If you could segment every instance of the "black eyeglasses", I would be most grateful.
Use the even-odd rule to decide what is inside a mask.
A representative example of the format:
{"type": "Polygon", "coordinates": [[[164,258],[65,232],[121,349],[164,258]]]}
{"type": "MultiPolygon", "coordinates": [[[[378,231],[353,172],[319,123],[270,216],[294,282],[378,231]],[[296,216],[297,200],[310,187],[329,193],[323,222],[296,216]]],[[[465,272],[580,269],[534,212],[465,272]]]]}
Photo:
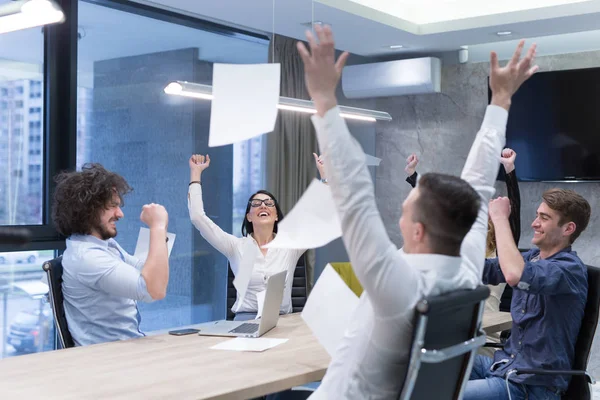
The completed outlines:
{"type": "Polygon", "coordinates": [[[275,203],[273,199],[262,199],[264,200],[258,199],[253,199],[248,203],[252,206],[250,207],[259,207],[264,203],[265,206],[268,207],[275,207],[275,203]]]}

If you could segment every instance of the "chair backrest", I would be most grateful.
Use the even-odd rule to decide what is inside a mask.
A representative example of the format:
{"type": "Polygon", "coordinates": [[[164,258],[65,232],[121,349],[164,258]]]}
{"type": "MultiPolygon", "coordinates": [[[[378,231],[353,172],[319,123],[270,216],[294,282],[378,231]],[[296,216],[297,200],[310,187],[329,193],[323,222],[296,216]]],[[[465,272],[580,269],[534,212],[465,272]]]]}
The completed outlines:
{"type": "Polygon", "coordinates": [[[48,297],[52,307],[55,325],[59,342],[61,348],[67,348],[74,347],[74,342],[68,328],[67,320],[64,309],[64,300],[62,288],[63,279],[62,278],[63,273],[62,256],[48,261],[43,264],[43,268],[46,273],[49,287],[48,297]]]}
{"type": "Polygon", "coordinates": [[[294,313],[302,312],[307,300],[308,294],[308,286],[306,266],[306,252],[299,258],[294,273],[292,288],[292,305],[294,313]]]}
{"type": "MultiPolygon", "coordinates": [[[[582,323],[576,344],[572,369],[575,370],[586,370],[588,363],[593,340],[599,320],[600,302],[600,268],[591,266],[587,266],[588,280],[588,294],[582,323]]],[[[592,398],[589,385],[585,376],[572,376],[567,392],[563,395],[563,399],[583,400],[592,398]]]]}
{"type": "Polygon", "coordinates": [[[485,344],[485,335],[481,329],[481,318],[485,301],[489,295],[489,289],[485,286],[480,286],[472,290],[460,290],[437,296],[428,297],[418,303],[415,310],[416,320],[408,372],[399,399],[405,400],[411,399],[459,400],[467,380],[477,348],[485,344]]]}
{"type": "MultiPolygon", "coordinates": [[[[307,253],[304,253],[299,259],[294,274],[292,289],[292,302],[293,312],[300,312],[302,311],[307,299],[307,279],[305,259],[307,253]]],[[[236,314],[231,311],[237,297],[237,291],[233,283],[235,277],[229,263],[228,264],[227,302],[226,300],[227,308],[226,312],[227,314],[226,319],[232,321],[236,314]]]]}
{"type": "Polygon", "coordinates": [[[235,276],[233,272],[229,263],[228,264],[227,286],[226,311],[226,320],[233,320],[236,314],[231,310],[237,298],[237,291],[233,283],[235,276]]]}

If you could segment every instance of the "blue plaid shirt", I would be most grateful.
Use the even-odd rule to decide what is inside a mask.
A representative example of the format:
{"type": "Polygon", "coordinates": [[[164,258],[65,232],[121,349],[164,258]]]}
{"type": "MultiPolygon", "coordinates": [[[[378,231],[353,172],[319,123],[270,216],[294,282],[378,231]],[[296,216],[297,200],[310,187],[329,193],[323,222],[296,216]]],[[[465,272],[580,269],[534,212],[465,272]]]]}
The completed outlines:
{"type": "MultiPolygon", "coordinates": [[[[539,259],[539,249],[533,249],[523,254],[525,265],[521,280],[513,289],[511,312],[513,323],[510,336],[503,350],[499,350],[494,354],[493,376],[504,377],[512,369],[534,368],[553,370],[571,370],[573,361],[575,346],[583,318],[588,288],[586,267],[570,246],[546,259],[539,259]]],[[[570,380],[570,376],[511,375],[510,380],[529,385],[540,385],[563,391],[567,389],[570,380]]],[[[485,265],[482,283],[494,285],[505,281],[497,259],[487,259],[485,265]]]]}

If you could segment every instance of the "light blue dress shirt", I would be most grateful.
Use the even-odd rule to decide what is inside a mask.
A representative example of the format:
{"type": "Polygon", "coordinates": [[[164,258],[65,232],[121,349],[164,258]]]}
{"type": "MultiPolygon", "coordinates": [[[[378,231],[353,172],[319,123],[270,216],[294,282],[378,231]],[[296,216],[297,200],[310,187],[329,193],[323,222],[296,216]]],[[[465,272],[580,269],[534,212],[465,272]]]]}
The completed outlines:
{"type": "Polygon", "coordinates": [[[102,240],[90,235],[72,235],[66,242],[67,247],[63,255],[63,289],[65,313],[70,332],[76,345],[80,346],[145,336],[139,329],[141,319],[137,306],[137,301],[152,302],[152,298],[148,293],[145,280],[141,274],[143,262],[125,252],[114,239],[102,240]]]}

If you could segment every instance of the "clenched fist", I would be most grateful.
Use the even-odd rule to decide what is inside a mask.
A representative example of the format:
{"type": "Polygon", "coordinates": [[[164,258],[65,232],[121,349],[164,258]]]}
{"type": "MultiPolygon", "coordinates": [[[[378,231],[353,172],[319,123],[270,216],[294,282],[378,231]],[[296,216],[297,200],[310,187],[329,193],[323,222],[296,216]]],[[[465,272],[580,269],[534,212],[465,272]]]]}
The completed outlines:
{"type": "Polygon", "coordinates": [[[415,153],[412,153],[406,160],[407,164],[405,168],[405,172],[406,172],[408,176],[412,176],[415,172],[416,171],[416,167],[419,161],[418,158],[415,153]]]}
{"type": "Polygon", "coordinates": [[[164,228],[166,231],[168,224],[168,214],[164,206],[158,204],[153,203],[142,206],[142,211],[140,217],[141,221],[145,223],[149,228],[164,228]]]}
{"type": "Polygon", "coordinates": [[[489,216],[493,223],[494,222],[501,219],[508,219],[510,215],[511,209],[510,202],[507,197],[498,197],[500,198],[490,200],[489,205],[489,216]]]}

